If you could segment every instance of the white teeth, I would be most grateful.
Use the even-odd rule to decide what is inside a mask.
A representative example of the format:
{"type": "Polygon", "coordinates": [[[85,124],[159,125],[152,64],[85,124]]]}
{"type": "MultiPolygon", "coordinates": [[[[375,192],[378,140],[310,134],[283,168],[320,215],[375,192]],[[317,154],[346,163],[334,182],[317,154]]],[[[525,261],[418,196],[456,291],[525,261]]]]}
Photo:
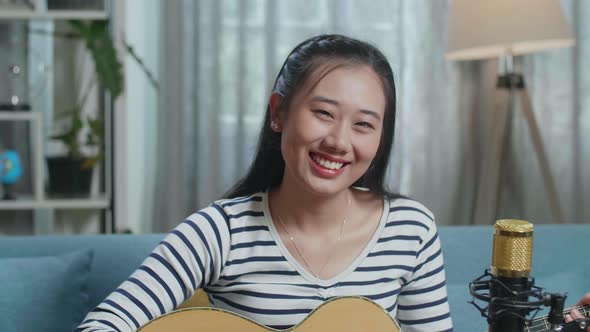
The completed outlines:
{"type": "Polygon", "coordinates": [[[317,162],[319,164],[326,168],[335,170],[340,169],[343,165],[343,163],[336,162],[332,162],[324,159],[314,154],[313,156],[313,160],[317,162]]]}

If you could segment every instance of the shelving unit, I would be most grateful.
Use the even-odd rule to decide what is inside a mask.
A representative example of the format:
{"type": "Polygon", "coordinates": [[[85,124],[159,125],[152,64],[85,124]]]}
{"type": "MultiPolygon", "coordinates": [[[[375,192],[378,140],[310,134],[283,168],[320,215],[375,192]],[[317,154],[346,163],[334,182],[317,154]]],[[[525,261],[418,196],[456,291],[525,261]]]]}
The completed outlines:
{"type": "MultiPolygon", "coordinates": [[[[93,192],[90,197],[74,198],[59,198],[49,197],[45,190],[45,184],[47,177],[45,166],[46,146],[45,139],[48,135],[44,130],[44,113],[48,110],[36,108],[33,102],[32,111],[6,111],[0,110],[0,122],[4,121],[13,122],[22,121],[29,122],[30,158],[30,168],[32,176],[32,193],[17,195],[17,200],[0,200],[0,210],[16,211],[21,210],[30,210],[34,212],[34,234],[49,234],[54,232],[55,210],[103,210],[101,232],[109,233],[114,231],[112,195],[112,163],[110,151],[105,151],[105,176],[101,181],[105,181],[106,187],[103,192],[93,192]]],[[[58,21],[63,20],[108,20],[110,16],[110,0],[104,0],[104,10],[47,10],[47,0],[33,0],[33,10],[4,8],[0,7],[0,20],[58,21]]],[[[105,118],[110,120],[111,104],[110,98],[104,95],[104,104],[105,118]]],[[[111,138],[107,137],[107,149],[112,146],[111,138]]],[[[43,106],[50,107],[49,115],[45,120],[51,119],[52,106],[43,106]]],[[[110,135],[109,128],[106,135],[110,135]]]]}
{"type": "MultiPolygon", "coordinates": [[[[0,19],[33,20],[41,19],[42,20],[67,20],[71,19],[88,20],[105,20],[109,19],[109,14],[107,8],[106,8],[110,0],[103,0],[104,5],[102,10],[90,9],[80,9],[76,8],[68,9],[48,9],[47,0],[33,0],[29,2],[32,4],[32,8],[29,8],[24,5],[20,5],[16,8],[15,5],[8,5],[0,6],[0,19]]],[[[93,1],[88,1],[88,5],[92,5],[93,1]]]]}
{"type": "Polygon", "coordinates": [[[89,20],[102,20],[109,19],[105,11],[99,11],[91,10],[85,11],[63,10],[42,10],[37,11],[19,10],[6,10],[4,11],[0,11],[0,19],[8,19],[31,20],[37,19],[48,20],[68,20],[72,19],[89,20]]]}
{"type": "Polygon", "coordinates": [[[0,201],[0,210],[22,210],[45,209],[72,209],[76,210],[91,209],[105,209],[109,207],[109,201],[106,195],[101,195],[87,198],[71,199],[44,199],[38,200],[32,197],[26,196],[14,201],[0,201]]]}
{"type": "Polygon", "coordinates": [[[32,148],[33,174],[33,194],[21,196],[16,200],[12,200],[6,201],[0,200],[0,210],[16,210],[39,209],[99,209],[108,208],[110,204],[107,194],[94,195],[87,198],[52,198],[47,196],[44,190],[44,179],[46,179],[44,168],[43,138],[43,134],[41,125],[42,121],[42,114],[38,112],[14,112],[0,111],[0,122],[13,122],[22,121],[30,123],[30,140],[33,144],[32,148]]]}

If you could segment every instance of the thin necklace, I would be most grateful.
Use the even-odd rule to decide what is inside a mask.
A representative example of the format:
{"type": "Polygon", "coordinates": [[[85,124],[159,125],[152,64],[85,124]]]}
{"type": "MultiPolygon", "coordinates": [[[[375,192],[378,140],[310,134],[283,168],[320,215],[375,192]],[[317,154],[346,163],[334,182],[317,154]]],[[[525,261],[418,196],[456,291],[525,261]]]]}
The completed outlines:
{"type": "MultiPolygon", "coordinates": [[[[305,257],[297,245],[294,238],[287,229],[285,223],[281,217],[277,212],[277,215],[283,229],[287,234],[294,247],[299,255],[302,259],[308,271],[310,271],[316,278],[320,279],[320,276],[324,269],[327,265],[331,258],[333,254],[334,250],[331,251],[329,256],[327,257],[325,262],[322,266],[320,270],[316,273],[312,270],[305,257]]],[[[334,247],[339,243],[342,237],[344,227],[347,218],[346,215],[342,222],[339,234],[334,247]]],[[[348,203],[347,210],[347,215],[349,212],[351,203],[350,194],[348,194],[347,205],[348,203]]]]}

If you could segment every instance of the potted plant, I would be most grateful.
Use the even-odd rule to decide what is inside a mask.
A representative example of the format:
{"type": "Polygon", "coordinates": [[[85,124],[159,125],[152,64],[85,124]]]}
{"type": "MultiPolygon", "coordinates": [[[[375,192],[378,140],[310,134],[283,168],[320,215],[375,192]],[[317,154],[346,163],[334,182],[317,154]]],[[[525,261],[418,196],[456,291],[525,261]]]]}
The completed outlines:
{"type": "Polygon", "coordinates": [[[48,192],[53,195],[64,196],[84,196],[89,194],[94,167],[103,159],[104,149],[104,129],[102,116],[83,118],[82,112],[84,101],[76,104],[71,108],[59,115],[68,122],[67,129],[59,134],[54,135],[49,138],[62,142],[66,148],[67,154],[63,156],[57,156],[47,157],[48,175],[49,180],[48,187],[48,192]],[[82,132],[85,127],[89,128],[86,137],[82,136],[82,132]],[[83,149],[93,151],[92,154],[83,153],[83,149]]]}
{"type": "MultiPolygon", "coordinates": [[[[84,116],[82,112],[92,86],[86,88],[80,100],[76,102],[74,106],[59,113],[58,117],[65,123],[65,130],[51,136],[51,139],[61,141],[66,148],[67,154],[63,156],[47,158],[49,184],[48,191],[51,195],[68,196],[84,196],[89,194],[91,181],[94,168],[104,158],[104,125],[103,112],[99,112],[96,117],[84,116]]],[[[122,65],[118,59],[115,47],[109,33],[106,21],[85,21],[73,20],[69,22],[72,32],[60,36],[82,39],[94,62],[96,80],[110,95],[114,102],[123,92],[124,81],[122,65]]],[[[142,60],[137,56],[129,45],[125,45],[127,51],[140,66],[153,85],[158,88],[157,84],[149,71],[144,65],[142,60]]]]}

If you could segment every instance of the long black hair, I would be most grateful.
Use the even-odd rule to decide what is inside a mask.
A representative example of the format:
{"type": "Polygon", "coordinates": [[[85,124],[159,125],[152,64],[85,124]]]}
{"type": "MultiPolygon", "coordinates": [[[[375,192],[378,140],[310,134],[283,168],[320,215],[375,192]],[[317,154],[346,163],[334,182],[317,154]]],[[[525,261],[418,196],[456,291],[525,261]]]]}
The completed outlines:
{"type": "MultiPolygon", "coordinates": [[[[311,75],[321,65],[331,62],[364,65],[370,66],[381,79],[386,99],[386,106],[382,131],[378,150],[370,166],[363,176],[352,185],[367,188],[377,194],[391,198],[400,196],[387,190],[384,182],[394,137],[396,106],[396,92],[392,70],[384,55],[375,47],[365,42],[341,35],[331,34],[315,36],[302,42],[293,49],[285,61],[275,81],[272,92],[282,96],[281,106],[286,112],[294,95],[307,81],[311,75]]],[[[248,173],[233,186],[223,197],[230,198],[245,196],[279,186],[282,181],[285,166],[281,151],[281,133],[273,131],[270,126],[271,118],[270,105],[267,105],[266,113],[260,135],[256,155],[248,173]]]]}

